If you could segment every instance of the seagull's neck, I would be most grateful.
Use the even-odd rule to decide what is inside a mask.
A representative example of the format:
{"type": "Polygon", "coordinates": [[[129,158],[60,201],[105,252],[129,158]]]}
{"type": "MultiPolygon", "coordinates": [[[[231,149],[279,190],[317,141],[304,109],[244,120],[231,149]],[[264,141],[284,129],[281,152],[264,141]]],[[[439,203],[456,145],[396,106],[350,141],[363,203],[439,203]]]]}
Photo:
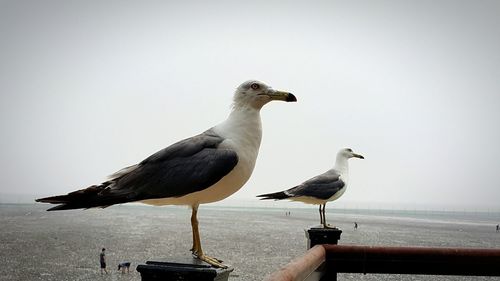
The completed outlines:
{"type": "Polygon", "coordinates": [[[262,132],[260,113],[261,110],[250,107],[235,107],[226,120],[215,127],[218,133],[222,135],[226,138],[241,146],[256,149],[257,154],[261,142],[262,132]]]}
{"type": "Polygon", "coordinates": [[[349,169],[348,164],[348,160],[346,157],[339,155],[337,155],[335,164],[334,169],[341,172],[343,174],[347,175],[349,169]]]}

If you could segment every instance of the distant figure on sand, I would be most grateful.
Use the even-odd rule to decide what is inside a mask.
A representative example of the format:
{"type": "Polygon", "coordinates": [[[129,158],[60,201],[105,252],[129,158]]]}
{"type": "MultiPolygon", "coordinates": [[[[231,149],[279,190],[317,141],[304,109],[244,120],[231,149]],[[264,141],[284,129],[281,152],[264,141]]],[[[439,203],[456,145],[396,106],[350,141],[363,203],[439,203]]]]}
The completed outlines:
{"type": "Polygon", "coordinates": [[[355,230],[359,227],[358,226],[357,222],[354,222],[354,228],[355,230]]]}
{"type": "Polygon", "coordinates": [[[496,226],[496,232],[499,232],[500,230],[500,226],[498,223],[496,226]]]}
{"type": "Polygon", "coordinates": [[[101,274],[103,274],[103,270],[107,275],[108,273],[106,267],[105,249],[106,248],[102,248],[102,250],[100,254],[100,262],[101,274]]]}
{"type": "Polygon", "coordinates": [[[125,268],[128,274],[129,273],[129,269],[131,264],[130,262],[120,262],[118,266],[118,270],[122,270],[122,273],[125,273],[125,268]]]}

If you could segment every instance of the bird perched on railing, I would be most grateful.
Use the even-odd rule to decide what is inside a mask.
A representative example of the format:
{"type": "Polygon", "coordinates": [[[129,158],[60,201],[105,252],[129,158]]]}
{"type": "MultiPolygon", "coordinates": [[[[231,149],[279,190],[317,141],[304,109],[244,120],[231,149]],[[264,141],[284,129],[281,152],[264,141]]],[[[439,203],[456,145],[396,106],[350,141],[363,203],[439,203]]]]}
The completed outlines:
{"type": "Polygon", "coordinates": [[[355,153],[350,148],[346,148],[340,150],[337,154],[334,168],[324,173],[314,177],[292,188],[280,192],[258,195],[262,200],[272,199],[277,200],[284,200],[284,199],[303,202],[309,204],[314,204],[319,205],[320,222],[325,228],[329,227],[326,222],[325,209],[326,203],[337,199],[345,192],[348,182],[348,176],[349,172],[348,163],[348,159],[353,157],[363,159],[363,156],[355,153]]]}
{"type": "Polygon", "coordinates": [[[240,85],[234,93],[232,111],[225,121],[196,136],[182,140],[150,156],[138,164],[125,168],[112,175],[103,183],[63,195],[37,199],[37,202],[60,204],[48,210],[62,210],[99,207],[103,208],[116,204],[139,201],[147,204],[158,205],[189,205],[192,209],[191,221],[193,238],[192,254],[197,258],[217,267],[225,267],[220,260],[205,255],[202,249],[198,227],[197,212],[200,204],[222,200],[237,191],[246,183],[253,171],[260,146],[262,134],[260,112],[261,108],[270,101],[276,100],[295,102],[296,98],[293,94],[275,90],[260,81],[247,81],[240,85]]]}

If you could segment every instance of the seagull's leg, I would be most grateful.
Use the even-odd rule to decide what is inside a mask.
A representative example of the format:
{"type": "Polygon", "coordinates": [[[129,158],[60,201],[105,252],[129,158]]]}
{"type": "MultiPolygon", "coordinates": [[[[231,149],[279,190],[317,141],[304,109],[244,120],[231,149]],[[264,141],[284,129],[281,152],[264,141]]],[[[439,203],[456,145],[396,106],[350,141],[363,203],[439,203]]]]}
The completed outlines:
{"type": "Polygon", "coordinates": [[[198,241],[201,240],[196,236],[200,233],[198,233],[198,229],[197,212],[198,206],[193,206],[192,209],[191,223],[192,229],[192,237],[193,241],[192,248],[189,250],[194,254],[198,251],[200,246],[199,245],[198,241]],[[196,231],[195,229],[196,226],[196,231]]]}
{"type": "Polygon", "coordinates": [[[323,210],[322,208],[323,214],[323,224],[324,228],[335,228],[335,226],[331,226],[326,223],[326,215],[325,211],[326,207],[326,203],[323,204],[323,210]]]}
{"type": "Polygon", "coordinates": [[[326,218],[325,211],[326,203],[324,204],[322,204],[322,212],[323,224],[324,228],[328,228],[328,226],[326,222],[326,218]]]}
{"type": "Polygon", "coordinates": [[[192,205],[192,213],[191,220],[193,236],[193,247],[192,252],[194,256],[198,259],[203,261],[215,267],[222,268],[227,268],[227,266],[223,265],[221,260],[212,257],[206,256],[203,252],[201,244],[201,239],[199,234],[198,223],[197,217],[198,205],[194,205],[193,207],[192,205]]]}
{"type": "Polygon", "coordinates": [[[320,224],[324,225],[324,222],[322,210],[322,206],[320,203],[319,208],[320,220],[320,224]]]}
{"type": "Polygon", "coordinates": [[[193,246],[191,250],[194,255],[196,256],[203,255],[203,252],[201,248],[201,240],[199,235],[198,222],[197,217],[198,205],[193,205],[192,208],[191,224],[192,228],[193,244],[193,246]]]}

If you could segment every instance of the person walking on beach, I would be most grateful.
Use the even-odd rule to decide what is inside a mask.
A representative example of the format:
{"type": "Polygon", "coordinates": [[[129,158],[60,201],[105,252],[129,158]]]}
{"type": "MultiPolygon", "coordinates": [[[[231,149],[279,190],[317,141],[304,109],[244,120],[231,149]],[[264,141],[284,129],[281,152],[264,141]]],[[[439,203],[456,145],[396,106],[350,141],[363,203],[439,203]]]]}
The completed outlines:
{"type": "Polygon", "coordinates": [[[108,273],[106,267],[105,249],[106,248],[102,248],[102,250],[100,254],[100,264],[101,274],[103,274],[103,270],[107,275],[108,273]]]}
{"type": "Polygon", "coordinates": [[[358,223],[356,222],[354,222],[354,229],[355,231],[358,227],[358,223]]]}
{"type": "Polygon", "coordinates": [[[500,226],[498,223],[496,226],[496,232],[498,233],[500,230],[500,226]]]}

